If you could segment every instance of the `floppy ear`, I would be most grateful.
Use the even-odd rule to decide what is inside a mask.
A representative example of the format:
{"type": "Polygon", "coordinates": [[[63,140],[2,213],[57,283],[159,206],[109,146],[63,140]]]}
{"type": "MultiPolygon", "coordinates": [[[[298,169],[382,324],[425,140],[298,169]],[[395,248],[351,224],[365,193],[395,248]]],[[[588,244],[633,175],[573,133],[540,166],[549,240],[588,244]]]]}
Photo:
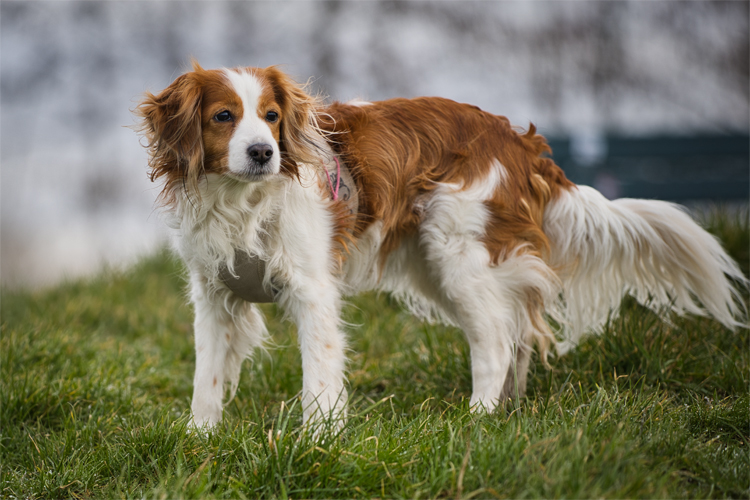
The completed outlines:
{"type": "Polygon", "coordinates": [[[324,141],[317,125],[316,112],[319,105],[319,99],[306,93],[302,87],[275,66],[264,69],[265,74],[272,86],[275,99],[282,109],[282,121],[280,125],[280,140],[279,146],[281,151],[282,169],[292,176],[298,176],[298,168],[297,163],[319,163],[322,145],[324,141]]]}
{"type": "MultiPolygon", "coordinates": [[[[140,131],[148,141],[146,145],[150,155],[149,164],[151,181],[166,175],[166,182],[159,199],[167,204],[174,201],[175,190],[180,186],[187,190],[195,191],[199,177],[203,170],[203,147],[201,133],[201,112],[202,90],[194,71],[178,77],[171,85],[156,96],[147,91],[144,99],[135,110],[136,115],[141,117],[140,131]]],[[[200,68],[195,62],[192,69],[200,72],[200,68]]]]}

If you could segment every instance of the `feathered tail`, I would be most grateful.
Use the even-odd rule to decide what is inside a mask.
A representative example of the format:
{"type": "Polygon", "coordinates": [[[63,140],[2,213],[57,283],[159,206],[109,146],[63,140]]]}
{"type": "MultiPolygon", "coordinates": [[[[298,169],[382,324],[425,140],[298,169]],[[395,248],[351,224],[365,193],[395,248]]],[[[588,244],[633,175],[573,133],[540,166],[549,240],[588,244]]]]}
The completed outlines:
{"type": "Polygon", "coordinates": [[[744,326],[746,310],[738,287],[748,287],[748,280],[714,237],[699,226],[677,205],[661,201],[626,199],[610,201],[590,187],[581,186],[563,193],[545,209],[544,230],[551,243],[551,265],[560,275],[564,292],[558,307],[552,314],[563,326],[565,341],[557,348],[562,353],[575,344],[586,331],[596,331],[617,308],[625,294],[631,294],[641,303],[657,310],[670,309],[679,314],[689,313],[713,317],[730,328],[744,326]]]}

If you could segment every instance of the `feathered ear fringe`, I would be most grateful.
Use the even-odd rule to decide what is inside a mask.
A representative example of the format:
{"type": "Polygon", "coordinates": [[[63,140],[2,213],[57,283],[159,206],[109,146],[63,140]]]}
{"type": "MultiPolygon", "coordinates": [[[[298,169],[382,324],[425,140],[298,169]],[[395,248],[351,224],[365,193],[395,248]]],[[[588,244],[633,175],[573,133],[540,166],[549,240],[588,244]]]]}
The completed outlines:
{"type": "Polygon", "coordinates": [[[318,114],[322,104],[322,99],[307,92],[305,86],[301,86],[276,67],[272,66],[262,70],[263,76],[267,78],[272,87],[275,99],[282,109],[282,117],[280,141],[280,147],[282,155],[282,169],[294,177],[298,177],[298,163],[307,163],[319,166],[326,154],[324,148],[326,133],[321,130],[318,125],[318,114]]]}
{"type": "Polygon", "coordinates": [[[133,112],[142,119],[138,130],[147,140],[146,147],[149,153],[149,176],[152,181],[165,177],[165,185],[159,197],[159,202],[166,205],[174,204],[178,185],[199,197],[198,182],[204,170],[204,152],[201,134],[201,117],[202,89],[196,75],[204,71],[196,61],[192,60],[193,72],[180,76],[168,87],[157,95],[147,92],[143,100],[133,112]]]}

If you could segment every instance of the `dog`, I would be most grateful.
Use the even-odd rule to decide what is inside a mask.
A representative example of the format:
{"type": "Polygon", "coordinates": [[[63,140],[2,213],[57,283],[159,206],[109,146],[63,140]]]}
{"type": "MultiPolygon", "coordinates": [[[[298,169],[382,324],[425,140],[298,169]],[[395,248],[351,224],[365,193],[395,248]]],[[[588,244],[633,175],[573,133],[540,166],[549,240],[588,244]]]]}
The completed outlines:
{"type": "Polygon", "coordinates": [[[269,336],[257,303],[275,301],[297,325],[303,372],[301,399],[304,425],[345,417],[346,338],[340,317],[342,297],[368,290],[388,291],[418,317],[461,327],[471,348],[472,410],[491,411],[506,399],[524,395],[531,350],[535,347],[544,363],[552,345],[562,352],[575,345],[585,332],[596,332],[628,293],[655,311],[711,316],[731,329],[743,325],[745,311],[739,289],[748,282],[717,241],[690,218],[681,207],[666,202],[629,199],[609,201],[593,188],[573,184],[549,156],[550,148],[532,124],[526,132],[513,128],[506,118],[439,97],[325,104],[276,67],[205,70],[196,63],[158,95],[147,92],[135,110],[148,151],[150,180],[164,183],[159,199],[177,251],[187,267],[193,307],[196,360],[191,423],[208,429],[221,421],[224,395],[235,396],[242,362],[269,336]],[[545,316],[561,325],[558,344],[545,316]]]}

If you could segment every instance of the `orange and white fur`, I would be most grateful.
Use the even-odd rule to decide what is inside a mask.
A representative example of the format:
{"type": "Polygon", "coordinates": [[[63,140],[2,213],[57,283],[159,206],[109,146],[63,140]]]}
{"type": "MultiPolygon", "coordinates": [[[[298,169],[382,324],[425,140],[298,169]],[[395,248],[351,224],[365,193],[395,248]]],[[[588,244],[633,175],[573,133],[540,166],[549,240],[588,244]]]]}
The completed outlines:
{"type": "Polygon", "coordinates": [[[524,393],[531,348],[537,346],[543,361],[555,339],[545,319],[545,313],[562,325],[560,349],[569,348],[586,332],[596,332],[627,293],[656,310],[711,316],[731,329],[742,324],[744,311],[736,285],[745,286],[746,279],[715,238],[699,227],[679,206],[663,202],[626,199],[609,201],[592,188],[573,185],[546,154],[550,149],[533,127],[524,134],[513,129],[506,118],[438,97],[324,105],[275,67],[205,70],[194,63],[194,67],[157,95],[147,94],[137,110],[150,154],[151,179],[164,181],[161,199],[176,249],[189,269],[191,299],[195,310],[196,367],[192,405],[193,423],[211,427],[221,420],[226,385],[234,396],[243,360],[264,343],[268,334],[258,307],[235,296],[218,277],[223,265],[232,272],[236,248],[266,260],[266,280],[281,289],[275,300],[297,325],[303,369],[302,405],[304,423],[344,415],[347,341],[340,316],[343,296],[374,289],[391,292],[419,317],[456,325],[464,331],[470,347],[473,388],[470,405],[490,412],[504,399],[524,393]],[[349,168],[359,194],[359,211],[352,217],[342,200],[334,200],[320,173],[335,155],[349,168]]]}

